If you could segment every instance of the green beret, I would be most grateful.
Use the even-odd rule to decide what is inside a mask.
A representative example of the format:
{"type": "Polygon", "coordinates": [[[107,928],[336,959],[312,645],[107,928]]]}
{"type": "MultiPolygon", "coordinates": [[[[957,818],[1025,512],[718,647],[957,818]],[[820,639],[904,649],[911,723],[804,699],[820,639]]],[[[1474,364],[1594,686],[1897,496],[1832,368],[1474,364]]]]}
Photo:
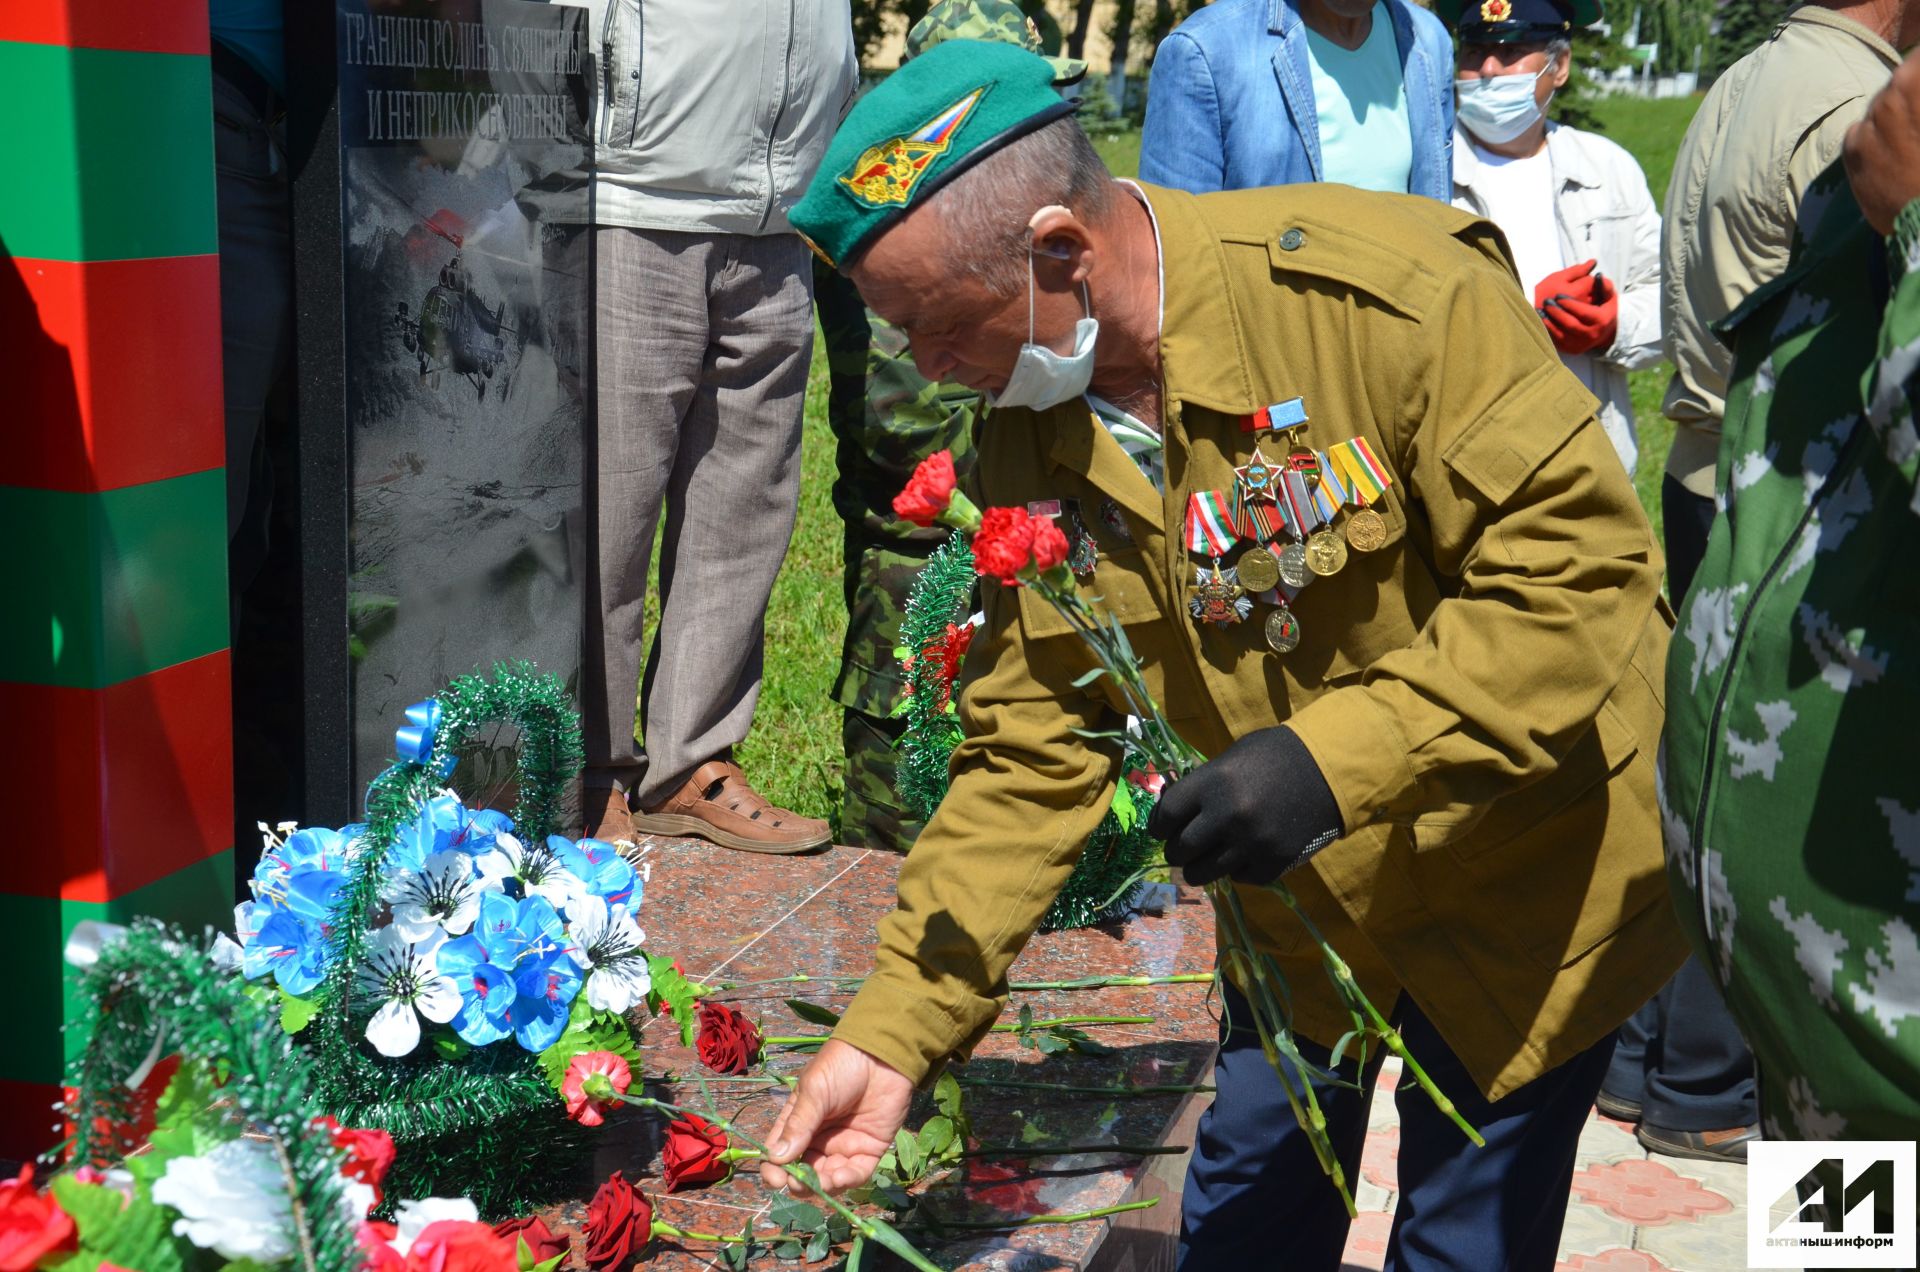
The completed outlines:
{"type": "Polygon", "coordinates": [[[981,158],[1075,109],[1053,89],[1054,67],[1044,58],[1007,43],[948,39],[907,62],[859,100],[838,129],[807,192],[789,214],[790,222],[830,264],[850,264],[860,250],[920,201],[981,158]]]}

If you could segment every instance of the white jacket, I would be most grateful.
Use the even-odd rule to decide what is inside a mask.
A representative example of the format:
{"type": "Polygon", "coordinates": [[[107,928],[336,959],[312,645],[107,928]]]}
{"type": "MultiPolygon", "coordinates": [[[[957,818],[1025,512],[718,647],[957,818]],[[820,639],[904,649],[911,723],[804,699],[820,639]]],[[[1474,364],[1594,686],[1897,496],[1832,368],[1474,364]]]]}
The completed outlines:
{"type": "Polygon", "coordinates": [[[788,232],[787,212],[806,190],[859,83],[848,0],[560,0],[589,9],[589,34],[596,59],[594,118],[594,219],[597,224],[680,231],[763,234],[788,232]]]}
{"type": "MultiPolygon", "coordinates": [[[[1546,143],[1557,191],[1553,212],[1559,231],[1563,259],[1570,265],[1594,258],[1598,270],[1613,281],[1619,292],[1617,336],[1605,354],[1561,355],[1564,363],[1601,402],[1599,419],[1631,475],[1637,460],[1637,431],[1626,372],[1653,365],[1662,358],[1660,318],[1660,215],[1640,166],[1627,151],[1604,136],[1550,123],[1546,143]]],[[[1486,217],[1487,205],[1475,186],[1480,161],[1466,136],[1457,130],[1453,154],[1453,205],[1486,217]]]]}

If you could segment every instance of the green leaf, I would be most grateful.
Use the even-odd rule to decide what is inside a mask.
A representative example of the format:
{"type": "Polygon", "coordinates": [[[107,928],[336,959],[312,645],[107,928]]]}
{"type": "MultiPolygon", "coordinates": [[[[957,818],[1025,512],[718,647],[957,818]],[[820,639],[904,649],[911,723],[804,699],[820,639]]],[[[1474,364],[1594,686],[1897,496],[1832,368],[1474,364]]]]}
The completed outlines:
{"type": "Polygon", "coordinates": [[[454,1033],[434,1030],[432,1041],[437,1054],[444,1060],[451,1062],[457,1062],[464,1059],[472,1050],[472,1045],[454,1033]]]}
{"type": "Polygon", "coordinates": [[[298,998],[282,989],[280,993],[280,1025],[288,1034],[297,1034],[306,1027],[319,1008],[318,998],[298,998]]]}
{"type": "Polygon", "coordinates": [[[117,1190],[104,1185],[82,1184],[71,1176],[57,1176],[50,1187],[57,1204],[76,1222],[82,1254],[125,1268],[149,1272],[184,1272],[186,1267],[180,1242],[171,1235],[171,1212],[139,1196],[129,1199],[117,1190]]]}
{"type": "Polygon", "coordinates": [[[894,1151],[900,1167],[899,1175],[902,1182],[911,1183],[920,1177],[925,1162],[918,1140],[904,1128],[895,1133],[894,1151]]]}
{"type": "Polygon", "coordinates": [[[954,1123],[944,1115],[936,1115],[928,1120],[919,1132],[918,1139],[922,1153],[930,1162],[941,1160],[956,1143],[956,1131],[954,1123]]]}
{"type": "Polygon", "coordinates": [[[1034,1018],[1033,1010],[1031,1004],[1023,1004],[1018,1013],[1017,1019],[1019,1031],[1023,1033],[1032,1030],[1034,1018]]]}
{"type": "Polygon", "coordinates": [[[906,1238],[884,1220],[874,1218],[867,1221],[868,1234],[872,1240],[890,1250],[917,1269],[938,1271],[937,1267],[911,1245],[906,1238]]]}
{"type": "Polygon", "coordinates": [[[530,1272],[557,1272],[557,1270],[567,1257],[568,1252],[564,1251],[548,1259],[533,1265],[530,1272]]]}
{"type": "Polygon", "coordinates": [[[220,1126],[220,1114],[212,1109],[217,1092],[203,1064],[183,1063],[156,1104],[156,1123],[146,1151],[128,1158],[124,1164],[141,1187],[142,1196],[153,1181],[161,1177],[167,1163],[175,1158],[202,1155],[229,1137],[220,1126]]]}
{"type": "Polygon", "coordinates": [[[551,1086],[557,1091],[562,1088],[568,1068],[576,1056],[591,1051],[609,1051],[633,1061],[638,1055],[631,1030],[623,1017],[616,1013],[594,1010],[582,993],[575,998],[570,1010],[568,1024],[559,1038],[538,1055],[538,1061],[551,1086]]]}
{"type": "Polygon", "coordinates": [[[1112,810],[1116,823],[1123,833],[1131,831],[1138,821],[1138,809],[1133,797],[1131,784],[1125,781],[1117,782],[1112,803],[1112,810]]]}
{"type": "Polygon", "coordinates": [[[840,1015],[823,1006],[795,998],[785,1000],[787,1006],[796,1017],[805,1022],[831,1028],[837,1026],[840,1020],[840,1015]]]}
{"type": "Polygon", "coordinates": [[[776,1196],[769,1207],[768,1219],[782,1230],[810,1233],[823,1227],[825,1222],[824,1212],[817,1206],[783,1194],[776,1196]]]}
{"type": "Polygon", "coordinates": [[[1037,1036],[1032,1039],[1033,1043],[1043,1055],[1051,1055],[1072,1050],[1074,1044],[1069,1040],[1061,1037],[1055,1033],[1048,1032],[1037,1036]]]}
{"type": "Polygon", "coordinates": [[[1103,666],[1096,666],[1075,679],[1071,684],[1073,688],[1084,688],[1113,673],[1103,666]]]}
{"type": "Polygon", "coordinates": [[[831,1242],[837,1244],[847,1241],[852,1235],[851,1225],[845,1216],[836,1211],[827,1214],[825,1231],[831,1242]]]}
{"type": "Polygon", "coordinates": [[[692,1046],[695,1040],[698,990],[674,966],[671,957],[649,954],[647,958],[651,977],[651,987],[647,996],[648,1007],[656,1014],[670,1014],[678,1025],[683,1046],[692,1046]]]}
{"type": "Polygon", "coordinates": [[[788,1262],[798,1262],[802,1258],[804,1247],[799,1241],[789,1238],[778,1240],[772,1247],[772,1252],[777,1259],[788,1262]]]}
{"type": "Polygon", "coordinates": [[[805,1260],[809,1262],[816,1262],[825,1258],[832,1247],[827,1232],[823,1229],[814,1233],[806,1245],[804,1255],[805,1260]]]}
{"type": "Polygon", "coordinates": [[[843,1272],[859,1272],[862,1266],[865,1250],[865,1236],[855,1236],[843,1272]]]}
{"type": "Polygon", "coordinates": [[[950,1071],[943,1071],[936,1083],[933,1092],[934,1103],[941,1114],[956,1122],[961,1119],[964,1099],[963,1091],[954,1074],[950,1071]]]}

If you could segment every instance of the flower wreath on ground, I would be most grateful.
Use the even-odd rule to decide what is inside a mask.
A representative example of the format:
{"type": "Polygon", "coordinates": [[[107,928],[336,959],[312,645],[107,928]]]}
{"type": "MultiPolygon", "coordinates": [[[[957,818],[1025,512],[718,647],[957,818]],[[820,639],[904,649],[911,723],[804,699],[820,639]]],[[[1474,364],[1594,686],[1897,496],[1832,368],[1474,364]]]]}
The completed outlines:
{"type": "MultiPolygon", "coordinates": [[[[972,616],[978,573],[966,534],[957,532],[928,558],[910,593],[901,625],[901,642],[896,651],[908,684],[896,713],[906,721],[899,747],[899,789],[911,812],[923,822],[930,819],[947,792],[949,760],[962,735],[954,700],[954,687],[977,624],[972,616]]],[[[1111,808],[1090,837],[1080,859],[1042,921],[1043,932],[1090,927],[1143,911],[1160,912],[1170,901],[1170,886],[1146,881],[1157,860],[1157,845],[1145,831],[1159,781],[1144,757],[1130,753],[1122,767],[1127,777],[1117,784],[1111,808]]]]}
{"type": "Polygon", "coordinates": [[[691,1040],[694,992],[667,957],[647,952],[638,918],[650,863],[636,865],[607,842],[550,834],[563,784],[578,770],[578,721],[558,679],[506,664],[490,678],[461,677],[435,698],[413,706],[395,741],[400,760],[371,783],[367,822],[335,829],[262,826],[266,849],[235,912],[235,936],[216,951],[226,966],[278,1006],[282,1027],[314,1051],[319,1105],[348,1124],[385,1128],[399,1145],[399,1172],[410,1194],[469,1194],[488,1213],[506,1213],[563,1194],[568,1182],[552,1161],[573,1159],[599,1114],[580,1097],[576,1060],[591,1052],[638,1064],[638,1041],[628,1016],[642,1006],[675,1014],[691,1040]],[[457,749],[476,727],[496,720],[520,727],[519,801],[513,815],[469,806],[447,785],[457,749]]]}

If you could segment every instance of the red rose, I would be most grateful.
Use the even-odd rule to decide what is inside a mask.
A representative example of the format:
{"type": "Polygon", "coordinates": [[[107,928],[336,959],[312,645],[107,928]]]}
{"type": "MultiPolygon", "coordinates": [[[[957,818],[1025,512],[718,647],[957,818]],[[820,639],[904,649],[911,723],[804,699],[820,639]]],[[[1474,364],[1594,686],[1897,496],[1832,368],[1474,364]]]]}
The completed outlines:
{"type": "Polygon", "coordinates": [[[364,1221],[356,1231],[356,1242],[365,1258],[361,1266],[362,1272],[405,1272],[406,1261],[391,1244],[397,1235],[395,1224],[376,1221],[364,1221]]]}
{"type": "Polygon", "coordinates": [[[518,1272],[517,1249],[498,1236],[488,1225],[476,1221],[440,1220],[425,1227],[410,1245],[405,1265],[406,1272],[518,1272]]]}
{"type": "Polygon", "coordinates": [[[696,1048],[699,1061],[720,1075],[743,1074],[757,1059],[761,1050],[761,1034],[756,1025],[734,1009],[723,1004],[702,1001],[699,1006],[696,1048]]]}
{"type": "Polygon", "coordinates": [[[571,1245],[566,1238],[553,1233],[540,1217],[533,1216],[505,1220],[494,1226],[493,1232],[513,1248],[518,1259],[518,1242],[525,1240],[532,1260],[536,1265],[568,1251],[571,1245]]]}
{"type": "Polygon", "coordinates": [[[589,1080],[596,1077],[604,1078],[613,1091],[623,1095],[630,1089],[632,1078],[631,1069],[627,1061],[616,1053],[602,1050],[578,1053],[570,1062],[563,1080],[562,1093],[565,1100],[568,1116],[587,1126],[598,1126],[604,1121],[604,1112],[617,1102],[587,1089],[589,1080]]]}
{"type": "Polygon", "coordinates": [[[921,461],[900,494],[895,497],[892,505],[896,516],[923,527],[931,527],[939,515],[947,509],[955,488],[955,473],[950,451],[942,450],[921,461]]]}
{"type": "Polygon", "coordinates": [[[982,525],[973,538],[972,546],[978,571],[1009,586],[1020,586],[1019,573],[1031,562],[1035,522],[1023,508],[988,508],[984,514],[982,525]]]}
{"type": "Polygon", "coordinates": [[[374,1192],[376,1204],[382,1199],[382,1185],[395,1159],[396,1149],[390,1134],[382,1129],[344,1128],[328,1114],[314,1119],[314,1124],[326,1130],[334,1146],[345,1151],[347,1155],[340,1170],[343,1176],[368,1185],[374,1192]]]}
{"type": "Polygon", "coordinates": [[[1068,540],[1051,517],[1033,518],[1032,550],[1035,566],[1043,573],[1064,563],[1069,553],[1068,540]]]}
{"type": "Polygon", "coordinates": [[[706,1184],[724,1179],[731,1172],[731,1164],[721,1158],[729,1146],[725,1131],[696,1115],[689,1114],[668,1124],[663,1152],[663,1166],[666,1186],[671,1190],[677,1190],[684,1185],[706,1184]]]}
{"type": "Polygon", "coordinates": [[[78,1247],[75,1223],[51,1198],[38,1192],[34,1186],[32,1165],[22,1165],[17,1178],[0,1182],[0,1272],[31,1272],[48,1254],[75,1251],[78,1247]]]}
{"type": "Polygon", "coordinates": [[[626,1267],[649,1243],[652,1233],[652,1207],[647,1198],[624,1179],[622,1172],[616,1170],[597,1191],[589,1204],[585,1227],[587,1239],[585,1258],[588,1266],[596,1272],[612,1272],[626,1267]]]}

